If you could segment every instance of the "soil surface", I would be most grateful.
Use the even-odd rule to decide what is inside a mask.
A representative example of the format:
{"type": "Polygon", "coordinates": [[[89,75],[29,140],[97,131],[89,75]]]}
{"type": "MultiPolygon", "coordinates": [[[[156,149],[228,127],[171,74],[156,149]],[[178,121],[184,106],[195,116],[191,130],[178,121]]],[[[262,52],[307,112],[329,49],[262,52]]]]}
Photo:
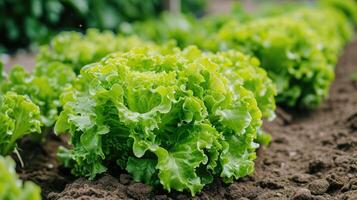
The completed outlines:
{"type": "MultiPolygon", "coordinates": [[[[336,72],[336,80],[332,86],[329,99],[319,108],[312,112],[302,111],[289,111],[278,108],[277,119],[264,125],[265,130],[271,133],[273,137],[272,143],[267,147],[262,147],[258,152],[258,158],[256,162],[256,173],[252,176],[241,179],[230,185],[224,184],[218,179],[208,186],[193,199],[238,199],[245,200],[249,199],[260,200],[274,199],[313,200],[357,200],[357,81],[351,79],[351,73],[357,71],[357,40],[347,46],[339,62],[336,72]]],[[[91,199],[188,199],[193,198],[187,193],[172,192],[170,194],[161,189],[153,188],[145,184],[133,182],[130,176],[121,171],[111,172],[100,177],[93,182],[71,176],[70,172],[59,165],[55,158],[55,153],[58,146],[64,144],[65,138],[59,138],[50,134],[42,146],[27,139],[21,142],[21,153],[26,167],[17,169],[22,179],[34,181],[42,187],[43,198],[52,200],[91,199]]]]}

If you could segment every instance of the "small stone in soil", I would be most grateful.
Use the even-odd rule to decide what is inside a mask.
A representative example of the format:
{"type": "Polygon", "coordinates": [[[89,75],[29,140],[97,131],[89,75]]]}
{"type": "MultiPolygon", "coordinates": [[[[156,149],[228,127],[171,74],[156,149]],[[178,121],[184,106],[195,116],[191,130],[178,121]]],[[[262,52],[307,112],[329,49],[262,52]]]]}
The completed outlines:
{"type": "Polygon", "coordinates": [[[329,175],[326,179],[329,183],[330,187],[329,185],[329,190],[333,190],[331,191],[337,190],[343,187],[345,183],[346,182],[347,182],[344,178],[340,177],[335,176],[337,175],[331,174],[333,175],[329,175]]]}
{"type": "Polygon", "coordinates": [[[311,177],[311,175],[305,174],[299,174],[295,175],[290,178],[293,182],[300,183],[308,183],[310,181],[311,177]]]}
{"type": "Polygon", "coordinates": [[[252,199],[256,198],[258,193],[257,189],[255,187],[243,186],[242,186],[238,184],[233,184],[228,187],[229,194],[232,199],[238,199],[244,197],[252,199]]]}
{"type": "Polygon", "coordinates": [[[292,199],[295,200],[312,200],[313,197],[312,196],[310,190],[303,188],[299,188],[301,189],[298,189],[292,199]]]}
{"type": "Polygon", "coordinates": [[[131,185],[130,185],[127,190],[128,195],[132,196],[133,198],[140,199],[146,199],[150,197],[150,194],[152,190],[152,187],[142,183],[135,183],[131,185]]]}
{"type": "Polygon", "coordinates": [[[268,188],[273,190],[280,189],[284,188],[284,186],[279,183],[278,183],[273,180],[269,179],[265,179],[265,180],[260,181],[259,180],[258,185],[263,188],[268,188]]]}
{"type": "Polygon", "coordinates": [[[319,195],[323,194],[328,190],[329,186],[329,182],[327,180],[323,179],[318,179],[320,180],[316,180],[312,182],[308,185],[308,187],[312,194],[319,195]]]}
{"type": "Polygon", "coordinates": [[[351,190],[356,190],[356,194],[357,192],[357,178],[353,178],[355,179],[351,179],[346,185],[345,184],[341,190],[343,192],[345,192],[351,190]]]}
{"type": "Polygon", "coordinates": [[[131,176],[127,174],[121,174],[119,178],[120,182],[121,183],[125,185],[128,185],[131,181],[131,176]]]}

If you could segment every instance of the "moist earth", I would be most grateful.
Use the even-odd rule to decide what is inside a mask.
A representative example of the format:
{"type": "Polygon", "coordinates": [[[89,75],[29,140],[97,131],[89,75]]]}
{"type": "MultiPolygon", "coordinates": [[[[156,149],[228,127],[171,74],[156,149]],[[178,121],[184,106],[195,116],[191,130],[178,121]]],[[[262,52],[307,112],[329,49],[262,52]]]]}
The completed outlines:
{"type": "Polygon", "coordinates": [[[134,182],[130,176],[123,171],[117,169],[111,170],[94,181],[73,177],[68,169],[61,167],[56,159],[56,150],[59,145],[65,145],[66,137],[57,137],[51,134],[40,144],[25,138],[20,145],[20,153],[24,162],[24,167],[18,166],[17,170],[22,179],[34,181],[42,187],[42,194],[44,199],[54,200],[91,199],[158,199],[162,200],[169,199],[236,199],[245,200],[249,199],[258,200],[280,199],[307,200],[357,200],[357,80],[353,80],[352,73],[357,71],[357,39],[345,48],[345,52],[341,55],[336,72],[336,79],[332,86],[329,99],[324,104],[314,111],[291,110],[282,108],[277,109],[277,118],[272,122],[266,122],[263,129],[272,134],[273,139],[270,146],[259,148],[255,174],[251,176],[243,178],[231,184],[225,184],[217,179],[195,197],[191,197],[189,193],[174,192],[168,193],[161,188],[156,188],[140,183],[134,182]]]}

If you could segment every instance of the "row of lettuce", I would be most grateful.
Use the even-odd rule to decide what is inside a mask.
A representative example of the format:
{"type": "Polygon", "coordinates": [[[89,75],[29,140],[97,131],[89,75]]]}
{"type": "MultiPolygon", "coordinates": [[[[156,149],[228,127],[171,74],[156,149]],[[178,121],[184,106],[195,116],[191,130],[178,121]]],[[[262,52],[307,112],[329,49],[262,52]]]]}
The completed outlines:
{"type": "MultiPolygon", "coordinates": [[[[3,35],[0,38],[0,53],[11,52],[19,48],[29,47],[36,48],[38,44],[43,44],[49,41],[51,37],[63,30],[73,30],[82,31],[90,27],[102,30],[115,30],[120,23],[137,21],[157,17],[165,8],[166,0],[100,0],[26,0],[28,1],[0,0],[0,20],[0,31],[3,35]]],[[[206,11],[208,0],[181,0],[181,10],[185,13],[191,13],[197,15],[201,15],[206,11]]]]}
{"type": "MultiPolygon", "coordinates": [[[[270,137],[261,130],[262,119],[274,119],[275,99],[280,105],[311,109],[319,105],[327,95],[334,76],[334,69],[340,52],[353,35],[353,28],[357,21],[357,5],[352,1],[324,0],[318,4],[300,5],[288,12],[262,10],[260,15],[234,14],[213,17],[209,16],[198,20],[187,16],[173,16],[165,14],[158,20],[122,25],[122,34],[89,30],[85,35],[75,32],[65,32],[55,37],[48,46],[43,47],[37,58],[37,62],[32,74],[19,66],[14,67],[8,74],[1,76],[0,153],[3,157],[10,154],[17,148],[16,141],[30,133],[44,134],[53,128],[56,134],[69,133],[71,149],[61,147],[58,152],[58,158],[64,166],[71,168],[73,174],[93,179],[98,175],[107,171],[109,166],[116,165],[130,173],[135,181],[140,181],[153,185],[161,185],[167,190],[189,191],[193,196],[216,177],[220,177],[228,183],[254,172],[254,161],[259,144],[269,143],[270,137]]],[[[34,199],[40,191],[33,185],[16,180],[13,163],[9,158],[1,158],[0,167],[9,172],[3,180],[13,179],[16,183],[0,191],[0,198],[17,199],[25,192],[33,191],[29,199],[34,199]]]]}

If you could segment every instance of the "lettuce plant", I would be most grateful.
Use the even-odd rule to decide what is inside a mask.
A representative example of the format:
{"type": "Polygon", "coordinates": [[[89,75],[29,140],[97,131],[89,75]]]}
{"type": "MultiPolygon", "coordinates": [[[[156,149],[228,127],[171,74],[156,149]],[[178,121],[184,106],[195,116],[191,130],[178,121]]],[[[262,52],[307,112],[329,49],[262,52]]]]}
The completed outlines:
{"type": "Polygon", "coordinates": [[[61,63],[57,62],[48,63],[46,66],[36,66],[32,73],[28,73],[23,67],[17,66],[12,68],[8,76],[1,85],[1,89],[4,94],[8,91],[16,92],[18,94],[25,95],[29,97],[31,101],[40,107],[41,115],[41,122],[47,127],[53,126],[56,120],[61,109],[61,106],[59,100],[60,95],[65,88],[70,85],[76,76],[71,67],[61,63]]]}
{"type": "Polygon", "coordinates": [[[149,42],[145,42],[134,36],[130,37],[118,36],[110,31],[101,32],[96,29],[90,29],[84,34],[77,32],[64,32],[53,38],[49,44],[42,47],[37,57],[37,64],[44,67],[52,62],[61,62],[71,67],[75,72],[79,73],[80,69],[84,66],[91,63],[96,62],[110,53],[118,51],[127,51],[132,48],[145,45],[149,45],[149,42]]]}
{"type": "Polygon", "coordinates": [[[131,37],[115,36],[111,31],[101,32],[95,29],[89,29],[86,35],[76,32],[65,32],[60,34],[53,39],[49,45],[43,47],[37,57],[36,65],[33,72],[29,73],[23,68],[19,66],[12,68],[8,76],[1,85],[1,91],[4,93],[8,91],[12,91],[20,94],[29,96],[32,101],[41,108],[41,120],[46,127],[52,127],[57,119],[58,115],[62,108],[59,99],[61,94],[67,87],[71,85],[76,76],[76,74],[83,66],[99,60],[110,53],[118,51],[126,51],[136,46],[145,45],[154,45],[149,42],[144,42],[136,37],[131,37]]]}
{"type": "Polygon", "coordinates": [[[217,44],[211,41],[214,40],[213,33],[217,31],[220,26],[227,20],[232,19],[231,16],[222,15],[203,17],[202,19],[198,19],[194,16],[182,14],[162,13],[158,19],[150,19],[129,24],[130,23],[125,23],[121,25],[119,30],[121,34],[128,35],[136,35],[145,40],[153,41],[159,44],[164,44],[168,42],[174,42],[178,47],[183,48],[192,45],[196,45],[202,47],[204,47],[217,44]]]}
{"type": "Polygon", "coordinates": [[[305,22],[282,16],[255,20],[243,25],[235,23],[228,23],[219,31],[218,36],[220,42],[216,50],[238,49],[255,56],[261,61],[261,65],[267,72],[277,86],[278,92],[277,101],[288,106],[296,106],[308,108],[313,108],[320,104],[327,95],[329,87],[334,77],[333,66],[329,65],[328,61],[323,52],[324,44],[319,38],[319,35],[308,26],[305,22]]]}
{"type": "Polygon", "coordinates": [[[254,57],[248,56],[240,52],[234,50],[230,50],[225,52],[219,52],[216,54],[210,53],[208,52],[204,53],[195,46],[190,46],[181,51],[165,52],[173,54],[176,52],[180,55],[192,61],[204,54],[204,56],[210,59],[216,63],[218,67],[218,71],[228,80],[229,84],[233,87],[236,85],[242,85],[253,93],[257,101],[258,106],[262,113],[262,117],[273,119],[275,115],[274,112],[276,107],[275,103],[276,89],[275,85],[272,81],[268,76],[265,70],[259,67],[260,63],[259,60],[254,57]]]}
{"type": "Polygon", "coordinates": [[[0,156],[0,172],[1,170],[0,177],[0,199],[5,200],[40,200],[41,198],[40,189],[38,186],[31,182],[22,182],[18,177],[15,171],[15,163],[10,157],[6,157],[0,156]]]}
{"type": "MultiPolygon", "coordinates": [[[[237,51],[230,50],[225,52],[220,52],[216,54],[208,54],[211,59],[218,63],[218,69],[221,74],[225,76],[232,87],[236,87],[233,85],[242,85],[253,93],[263,117],[269,120],[273,120],[275,117],[275,112],[276,106],[275,101],[275,97],[277,93],[275,85],[272,81],[268,76],[265,70],[259,67],[260,63],[259,60],[253,57],[247,56],[237,51]]],[[[262,129],[258,129],[256,141],[257,143],[266,145],[270,143],[272,137],[267,133],[265,133],[262,129]]],[[[191,46],[184,50],[184,55],[189,59],[194,59],[200,56],[201,52],[197,47],[191,46]]]]}
{"type": "Polygon", "coordinates": [[[253,173],[254,169],[255,149],[259,146],[253,142],[261,125],[261,114],[253,93],[241,84],[232,84],[220,71],[220,62],[216,61],[209,55],[190,53],[191,51],[182,52],[176,49],[171,52],[156,52],[143,47],[124,53],[113,54],[96,63],[84,67],[74,85],[63,94],[61,100],[65,106],[55,126],[55,133],[70,133],[72,149],[60,148],[59,157],[66,167],[72,167],[72,173],[92,179],[97,175],[106,171],[109,163],[116,163],[120,168],[125,169],[138,181],[142,181],[152,185],[160,184],[167,190],[189,190],[193,195],[199,191],[216,176],[222,177],[225,182],[231,182],[236,179],[253,173]]]}
{"type": "Polygon", "coordinates": [[[137,35],[146,40],[154,41],[157,43],[162,44],[167,42],[173,39],[179,47],[183,48],[189,45],[193,45],[200,42],[204,38],[199,36],[206,31],[203,29],[195,29],[197,19],[193,16],[181,14],[164,13],[161,14],[159,19],[149,19],[145,21],[141,21],[130,24],[126,23],[120,26],[120,32],[126,35],[137,35]]]}
{"type": "Polygon", "coordinates": [[[312,8],[301,8],[287,15],[286,16],[299,21],[305,22],[309,28],[316,32],[319,38],[319,43],[326,58],[328,63],[335,67],[338,57],[343,48],[349,40],[350,41],[353,35],[353,26],[349,22],[347,18],[339,12],[334,9],[326,8],[318,8],[320,9],[312,8]],[[323,24],[323,26],[320,25],[323,24]]]}
{"type": "Polygon", "coordinates": [[[266,70],[277,86],[278,90],[278,94],[277,101],[281,104],[289,106],[296,106],[306,108],[313,108],[319,105],[327,95],[329,87],[334,77],[333,70],[337,62],[338,57],[344,46],[352,37],[353,33],[353,26],[343,14],[330,7],[300,7],[299,9],[275,17],[259,18],[246,23],[242,25],[235,22],[229,22],[222,28],[217,35],[217,45],[212,46],[211,50],[216,51],[220,50],[237,49],[248,53],[258,58],[262,62],[261,66],[266,70]]]}
{"type": "Polygon", "coordinates": [[[15,93],[10,92],[0,97],[0,155],[7,155],[11,153],[16,147],[16,141],[21,138],[25,135],[34,132],[40,133],[40,128],[41,124],[40,119],[40,112],[38,107],[30,101],[27,97],[15,94],[15,93]]]}

